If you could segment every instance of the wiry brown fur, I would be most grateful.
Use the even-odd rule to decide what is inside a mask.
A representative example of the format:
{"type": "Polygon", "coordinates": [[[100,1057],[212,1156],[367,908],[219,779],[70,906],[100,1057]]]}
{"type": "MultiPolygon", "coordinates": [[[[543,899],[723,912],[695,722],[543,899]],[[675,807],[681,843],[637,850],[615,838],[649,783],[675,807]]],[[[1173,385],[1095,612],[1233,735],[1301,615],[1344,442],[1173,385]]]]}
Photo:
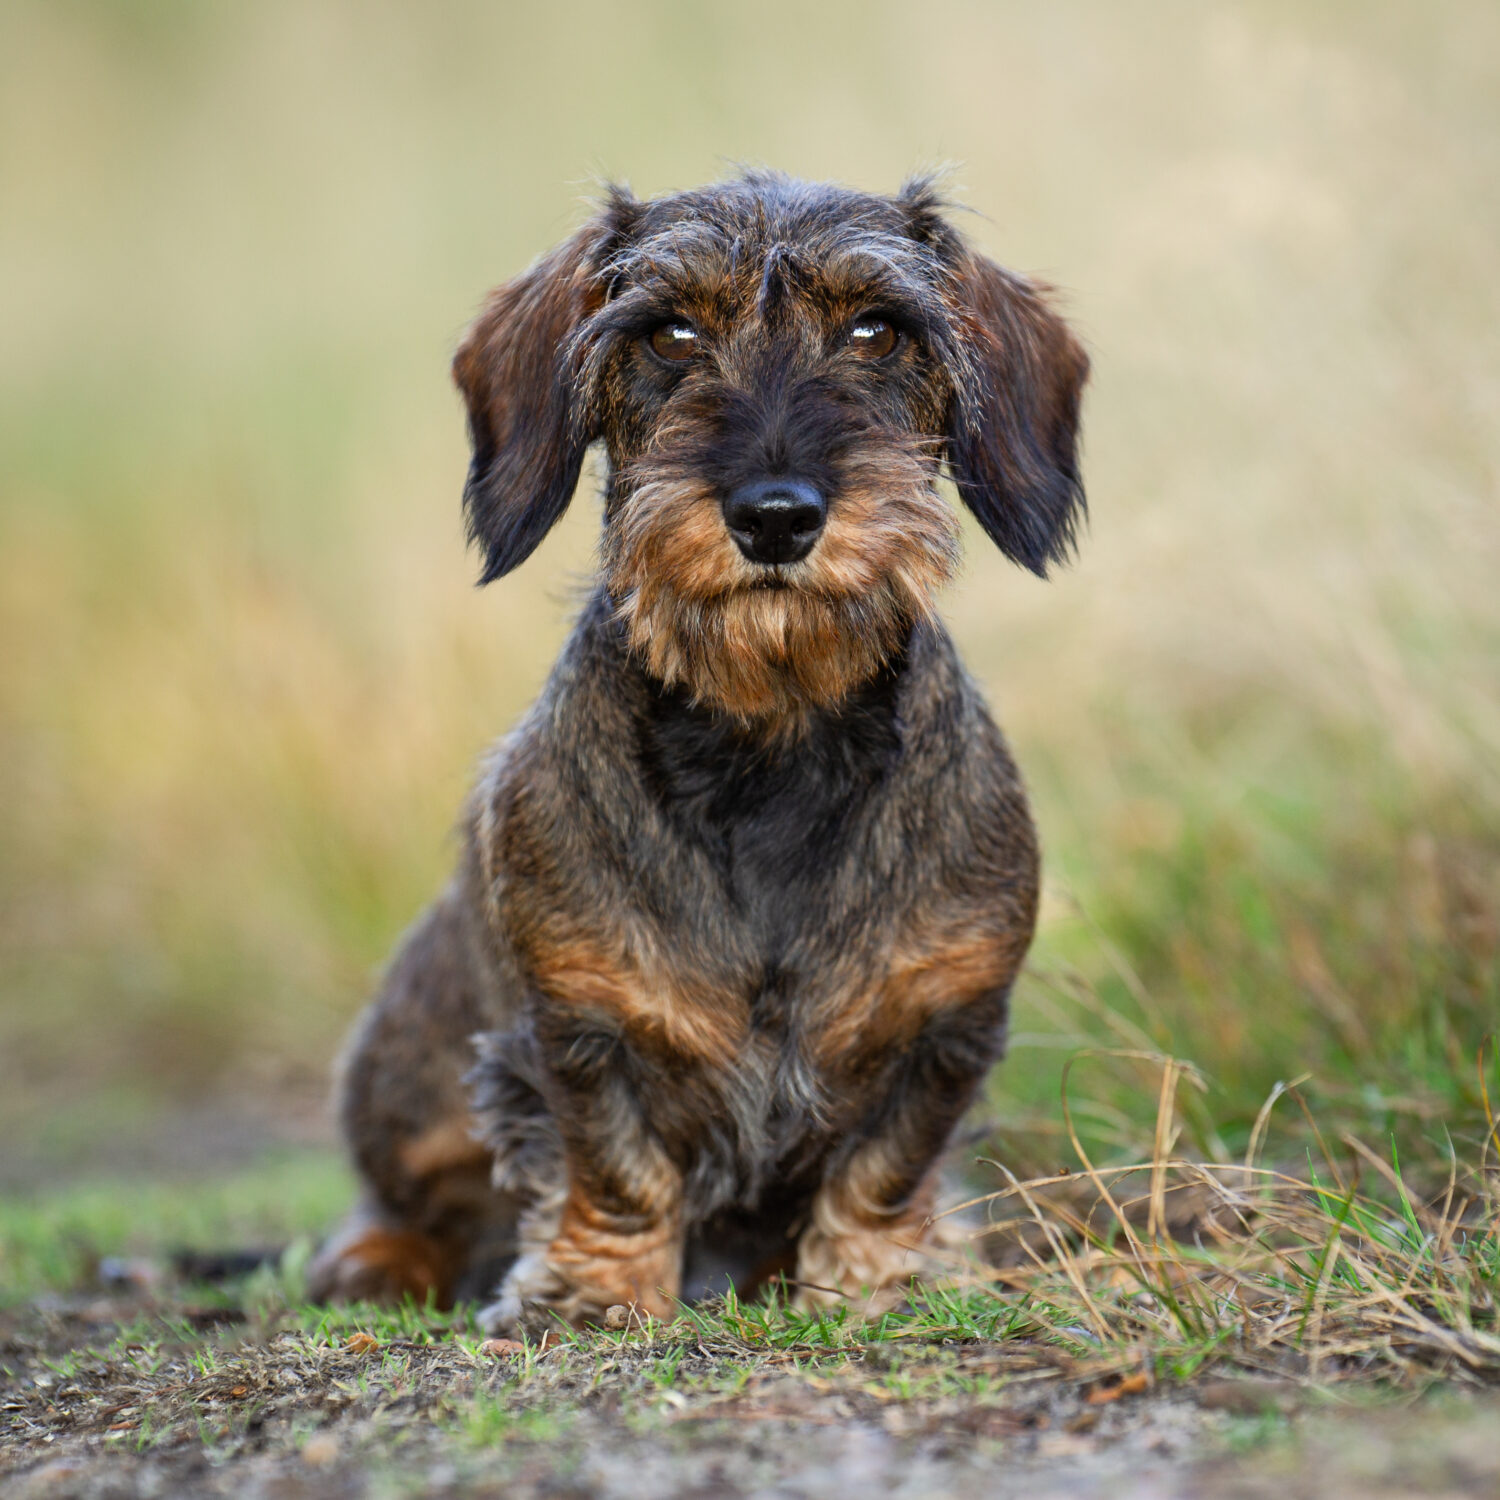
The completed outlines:
{"type": "Polygon", "coordinates": [[[936,597],[958,562],[958,519],[935,483],[944,469],[987,534],[1012,558],[1040,573],[1069,550],[1082,505],[1075,436],[1086,358],[1037,288],[976,254],[948,224],[930,184],[916,181],[891,199],[755,173],[717,186],[643,203],[618,190],[571,240],[491,297],[454,360],[475,450],[464,501],[487,581],[522,562],[569,502],[586,449],[599,442],[607,460],[601,566],[595,590],[538,703],[491,759],[471,801],[459,875],[405,944],[351,1047],[343,1080],[343,1121],[366,1188],[362,1209],[320,1255],[312,1280],[322,1294],[499,1294],[485,1316],[493,1330],[588,1320],[617,1302],[665,1316],[677,1297],[787,1272],[805,1300],[887,1301],[921,1263],[942,1149],[1002,1046],[1008,994],[1036,919],[1037,851],[1023,792],[1004,743],[936,615],[936,597]],[[740,506],[768,493],[807,520],[793,551],[745,531],[740,506]],[[653,329],[690,328],[685,359],[654,353],[653,329]],[[855,335],[872,323],[892,336],[873,353],[855,335]]]}
{"type": "Polygon", "coordinates": [[[838,704],[889,660],[916,620],[933,615],[937,593],[953,576],[959,553],[957,519],[935,491],[938,461],[903,433],[879,433],[837,465],[837,505],[812,556],[781,569],[783,587],[766,588],[759,569],[742,556],[724,529],[718,496],[689,472],[677,472],[670,428],[619,482],[629,499],[603,541],[603,574],[632,644],[657,678],[742,721],[795,725],[806,708],[838,704]]]}
{"type": "MultiPolygon", "coordinates": [[[[779,588],[766,588],[762,570],[743,558],[723,526],[719,496],[704,477],[699,459],[705,429],[713,420],[706,392],[690,392],[653,430],[642,451],[620,469],[611,493],[621,497],[616,521],[604,536],[604,577],[635,647],[661,681],[685,687],[695,699],[746,721],[795,721],[805,708],[839,703],[886,662],[916,619],[928,616],[958,561],[958,523],[933,486],[940,462],[936,443],[904,429],[870,423],[850,432],[833,463],[833,491],[838,497],[819,545],[807,559],[780,570],[779,588]]],[[[792,300],[759,323],[742,318],[745,308],[766,303],[767,266],[699,242],[700,259],[690,262],[675,233],[657,237],[613,264],[665,280],[700,328],[722,332],[721,383],[731,398],[753,389],[768,365],[764,326],[778,327],[787,383],[813,374],[826,332],[862,308],[857,253],[823,266],[817,297],[792,300]]],[[[779,262],[789,277],[794,256],[784,248],[779,262]]]]}

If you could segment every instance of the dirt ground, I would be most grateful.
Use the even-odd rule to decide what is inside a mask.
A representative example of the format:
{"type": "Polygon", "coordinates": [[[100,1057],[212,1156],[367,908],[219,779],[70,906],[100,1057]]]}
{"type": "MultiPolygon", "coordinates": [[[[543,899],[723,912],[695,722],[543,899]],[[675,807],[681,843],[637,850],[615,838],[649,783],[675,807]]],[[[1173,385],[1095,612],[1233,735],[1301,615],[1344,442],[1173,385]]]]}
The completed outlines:
{"type": "Polygon", "coordinates": [[[501,1496],[664,1500],[674,1496],[854,1500],[858,1497],[1109,1496],[1113,1500],[1172,1500],[1203,1496],[1322,1500],[1393,1496],[1500,1497],[1500,1403],[1493,1395],[1349,1404],[1283,1380],[1211,1377],[1167,1385],[1136,1369],[1094,1367],[1021,1340],[738,1354],[681,1335],[529,1350],[486,1347],[470,1338],[394,1339],[280,1329],[232,1305],[145,1311],[137,1300],[65,1299],[0,1315],[0,1493],[8,1497],[272,1497],[501,1496]]]}

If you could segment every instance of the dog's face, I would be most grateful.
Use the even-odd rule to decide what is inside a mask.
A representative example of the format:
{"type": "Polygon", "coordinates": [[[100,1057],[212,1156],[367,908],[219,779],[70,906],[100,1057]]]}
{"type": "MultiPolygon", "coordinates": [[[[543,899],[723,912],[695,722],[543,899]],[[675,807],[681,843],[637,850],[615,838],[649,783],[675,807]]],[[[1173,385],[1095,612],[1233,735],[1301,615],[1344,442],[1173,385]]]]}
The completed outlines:
{"type": "Polygon", "coordinates": [[[594,220],[548,258],[494,294],[455,357],[455,376],[468,402],[474,454],[465,498],[471,534],[486,552],[485,582],[510,570],[531,552],[568,504],[588,445],[602,439],[610,459],[602,556],[605,582],[633,647],[657,677],[742,720],[794,723],[808,707],[836,704],[893,656],[957,565],[957,520],[935,484],[944,462],[984,530],[1008,556],[1040,573],[1069,550],[1083,502],[1076,461],[1078,406],[1088,360],[1035,288],[971,251],[945,220],[929,183],[913,183],[892,199],[758,173],[724,184],[642,203],[616,190],[594,220]]]}

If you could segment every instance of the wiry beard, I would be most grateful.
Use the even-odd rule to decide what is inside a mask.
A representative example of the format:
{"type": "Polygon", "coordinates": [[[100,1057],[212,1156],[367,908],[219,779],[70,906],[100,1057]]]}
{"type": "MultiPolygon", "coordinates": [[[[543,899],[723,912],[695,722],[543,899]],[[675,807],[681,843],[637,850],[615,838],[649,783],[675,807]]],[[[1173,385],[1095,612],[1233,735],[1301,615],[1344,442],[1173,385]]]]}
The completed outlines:
{"type": "Polygon", "coordinates": [[[603,561],[606,580],[631,646],[654,677],[745,723],[794,730],[813,709],[835,707],[875,675],[900,650],[914,623],[933,614],[937,592],[953,576],[958,560],[958,526],[951,507],[933,490],[934,464],[914,447],[888,442],[845,460],[823,535],[807,560],[769,571],[744,559],[723,525],[717,499],[698,482],[642,466],[623,476],[626,497],[606,530],[603,561]]]}

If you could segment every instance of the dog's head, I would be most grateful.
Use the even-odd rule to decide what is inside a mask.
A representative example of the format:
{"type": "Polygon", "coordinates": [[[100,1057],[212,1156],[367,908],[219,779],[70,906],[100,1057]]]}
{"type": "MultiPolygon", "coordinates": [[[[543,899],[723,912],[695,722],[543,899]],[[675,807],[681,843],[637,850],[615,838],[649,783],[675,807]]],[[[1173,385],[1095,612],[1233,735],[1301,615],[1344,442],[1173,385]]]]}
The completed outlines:
{"type": "Polygon", "coordinates": [[[602,439],[609,461],[603,553],[604,580],[634,648],[658,677],[743,720],[794,719],[809,706],[835,704],[892,658],[957,564],[957,520],[934,483],[945,461],[960,496],[1001,551],[1039,574],[1070,551],[1083,502],[1075,445],[1086,355],[1036,287],[971,250],[946,220],[931,183],[919,179],[890,199],[758,172],[724,184],[643,202],[615,189],[596,216],[559,249],[492,295],[455,357],[455,376],[468,404],[474,456],[464,497],[471,536],[485,552],[484,582],[505,574],[528,556],[569,503],[587,447],[602,439]]]}

